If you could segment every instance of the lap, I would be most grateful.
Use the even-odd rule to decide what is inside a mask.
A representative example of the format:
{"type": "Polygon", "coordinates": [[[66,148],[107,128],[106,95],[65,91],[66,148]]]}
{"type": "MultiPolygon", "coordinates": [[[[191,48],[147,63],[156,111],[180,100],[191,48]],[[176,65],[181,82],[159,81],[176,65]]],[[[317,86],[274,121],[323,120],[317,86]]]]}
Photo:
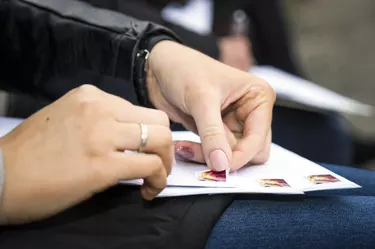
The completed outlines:
{"type": "Polygon", "coordinates": [[[192,196],[176,198],[157,199],[151,202],[144,201],[140,195],[139,188],[120,185],[99,194],[76,206],[48,219],[30,224],[11,227],[0,227],[0,249],[27,248],[52,248],[56,249],[79,248],[95,249],[100,248],[182,248],[202,248],[208,237],[216,221],[231,202],[233,197],[229,195],[205,196],[192,196]]]}
{"type": "Polygon", "coordinates": [[[206,249],[217,248],[290,248],[371,248],[375,243],[375,197],[363,196],[347,196],[331,197],[306,196],[302,197],[282,198],[276,200],[270,199],[235,200],[216,225],[207,244],[206,249]]]}
{"type": "Polygon", "coordinates": [[[332,165],[323,165],[328,169],[343,176],[352,181],[362,186],[364,188],[349,190],[337,190],[313,192],[303,196],[286,196],[250,195],[238,197],[224,213],[214,228],[206,247],[207,249],[216,248],[345,248],[371,248],[375,243],[375,172],[371,171],[332,165]]]}

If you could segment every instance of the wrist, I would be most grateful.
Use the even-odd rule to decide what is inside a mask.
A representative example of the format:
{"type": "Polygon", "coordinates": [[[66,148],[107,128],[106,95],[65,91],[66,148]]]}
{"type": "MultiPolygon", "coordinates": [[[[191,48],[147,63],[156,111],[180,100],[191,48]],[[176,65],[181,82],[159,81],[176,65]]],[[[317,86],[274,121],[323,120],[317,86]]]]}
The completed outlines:
{"type": "Polygon", "coordinates": [[[162,95],[159,84],[159,76],[162,73],[168,51],[168,49],[171,45],[177,43],[169,40],[164,40],[157,43],[152,49],[149,56],[147,63],[147,69],[146,84],[149,98],[151,102],[154,106],[158,107],[158,101],[162,95]]]}
{"type": "Polygon", "coordinates": [[[148,62],[148,69],[146,73],[146,86],[148,94],[148,97],[151,103],[155,106],[155,98],[156,92],[158,88],[157,78],[155,74],[154,67],[153,69],[150,65],[150,59],[148,62]]]}
{"type": "Polygon", "coordinates": [[[169,49],[172,44],[175,44],[175,42],[167,40],[163,40],[154,45],[150,50],[149,49],[150,53],[148,60],[147,69],[148,67],[148,72],[152,73],[155,76],[161,69],[162,68],[167,56],[168,56],[168,47],[169,49]]]}

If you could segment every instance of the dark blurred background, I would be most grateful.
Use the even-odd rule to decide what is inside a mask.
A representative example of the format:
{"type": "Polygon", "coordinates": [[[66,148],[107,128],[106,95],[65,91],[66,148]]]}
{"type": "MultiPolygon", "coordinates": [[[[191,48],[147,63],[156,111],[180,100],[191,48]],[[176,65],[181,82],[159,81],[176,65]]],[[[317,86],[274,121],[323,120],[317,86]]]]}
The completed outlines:
{"type": "MultiPolygon", "coordinates": [[[[369,0],[286,0],[284,6],[288,18],[291,36],[298,62],[312,81],[337,92],[375,106],[375,7],[375,1],[369,0]]],[[[347,118],[357,127],[369,135],[375,135],[375,118],[363,118],[348,116],[347,118]]]]}
{"type": "MultiPolygon", "coordinates": [[[[286,19],[288,33],[295,58],[296,65],[303,72],[304,76],[315,83],[347,96],[375,106],[375,85],[373,81],[375,77],[375,0],[279,0],[286,19]]],[[[366,150],[375,148],[375,117],[344,116],[351,127],[364,138],[371,138],[371,147],[366,147],[366,150]]],[[[7,94],[0,92],[0,115],[7,115],[7,94]]],[[[366,163],[360,167],[375,169],[375,160],[366,163]]],[[[375,155],[375,149],[371,154],[375,155]]],[[[257,0],[261,1],[271,1],[269,0],[257,0]]],[[[89,2],[99,2],[91,0],[89,2]]],[[[147,0],[152,2],[157,0],[147,0]]],[[[228,0],[228,5],[232,2],[228,0]]],[[[249,2],[254,0],[244,0],[249,2]]],[[[25,108],[29,106],[25,103],[25,108]]],[[[156,1],[163,2],[163,0],[156,1]]]]}
{"type": "MultiPolygon", "coordinates": [[[[369,0],[285,0],[284,7],[289,23],[291,37],[299,64],[312,81],[337,92],[375,106],[375,6],[375,1],[369,0]]],[[[346,116],[348,120],[366,136],[375,136],[375,118],[368,118],[353,116],[346,116]]],[[[368,163],[368,167],[375,169],[375,161],[368,163]]]]}

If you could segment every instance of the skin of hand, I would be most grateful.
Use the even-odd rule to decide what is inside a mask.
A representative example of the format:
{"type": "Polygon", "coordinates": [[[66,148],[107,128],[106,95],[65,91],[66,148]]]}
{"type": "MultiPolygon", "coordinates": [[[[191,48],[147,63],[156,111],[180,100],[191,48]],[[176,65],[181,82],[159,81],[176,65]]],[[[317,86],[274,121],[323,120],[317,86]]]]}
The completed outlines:
{"type": "Polygon", "coordinates": [[[164,112],[135,106],[122,99],[104,92],[90,85],[85,85],[71,91],[61,98],[32,116],[0,140],[0,146],[2,150],[5,170],[5,179],[2,198],[0,206],[0,224],[15,224],[35,221],[55,214],[84,200],[114,185],[123,180],[143,178],[145,182],[141,188],[141,195],[148,200],[152,199],[166,186],[166,177],[170,172],[174,157],[173,146],[168,117],[164,112]],[[139,123],[147,124],[149,135],[147,144],[141,151],[145,153],[124,153],[124,150],[138,150],[141,142],[141,131],[139,123]]]}
{"type": "Polygon", "coordinates": [[[147,85],[151,102],[159,109],[165,111],[173,122],[181,123],[188,129],[196,133],[200,136],[202,144],[183,141],[175,142],[175,154],[188,160],[205,163],[212,169],[218,171],[224,170],[229,168],[233,171],[242,167],[248,163],[261,164],[268,160],[271,141],[271,131],[272,111],[275,100],[275,93],[268,83],[248,73],[239,70],[214,60],[196,51],[171,41],[162,41],[152,49],[148,62],[147,85]]]}
{"type": "Polygon", "coordinates": [[[219,45],[220,57],[220,61],[228,65],[247,72],[253,65],[253,57],[251,53],[252,49],[251,48],[251,43],[247,37],[243,36],[229,36],[220,39],[218,43],[219,45]]]}

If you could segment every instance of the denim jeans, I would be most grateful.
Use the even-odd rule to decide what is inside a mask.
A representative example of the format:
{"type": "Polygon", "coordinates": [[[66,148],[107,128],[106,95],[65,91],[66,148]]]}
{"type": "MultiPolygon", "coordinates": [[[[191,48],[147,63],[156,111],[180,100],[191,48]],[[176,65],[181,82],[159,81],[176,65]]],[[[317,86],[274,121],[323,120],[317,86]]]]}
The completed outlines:
{"type": "Polygon", "coordinates": [[[306,158],[315,162],[321,162],[338,165],[349,165],[353,164],[353,142],[349,132],[348,125],[339,115],[332,113],[322,113],[306,111],[283,107],[275,106],[274,108],[272,126],[273,142],[306,158]]]}
{"type": "Polygon", "coordinates": [[[207,243],[206,249],[237,248],[320,248],[375,248],[375,172],[345,167],[323,165],[329,169],[361,185],[364,188],[349,190],[338,190],[315,192],[310,193],[304,196],[283,196],[255,195],[239,196],[225,212],[215,226],[207,243]]]}

